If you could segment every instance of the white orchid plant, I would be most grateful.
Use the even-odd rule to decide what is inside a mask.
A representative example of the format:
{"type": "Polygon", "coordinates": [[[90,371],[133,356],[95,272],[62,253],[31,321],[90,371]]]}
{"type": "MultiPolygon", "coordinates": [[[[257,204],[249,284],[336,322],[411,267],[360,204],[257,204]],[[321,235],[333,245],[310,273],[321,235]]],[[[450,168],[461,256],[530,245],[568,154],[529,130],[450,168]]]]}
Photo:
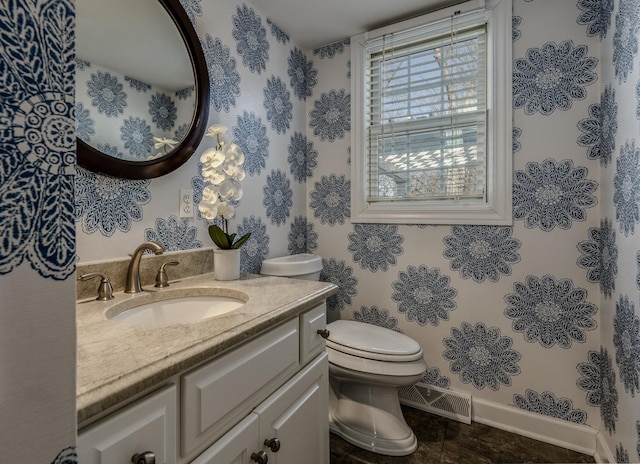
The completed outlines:
{"type": "Polygon", "coordinates": [[[203,218],[213,221],[217,216],[221,216],[222,228],[214,224],[208,227],[209,235],[216,246],[221,249],[239,249],[251,236],[250,232],[238,238],[236,233],[228,234],[228,220],[235,216],[235,203],[241,199],[243,193],[240,183],[246,175],[243,168],[244,154],[238,145],[233,143],[227,143],[224,138],[227,128],[221,125],[214,125],[208,128],[206,136],[214,138],[216,142],[216,146],[206,149],[199,158],[203,165],[202,176],[209,183],[203,190],[201,200],[198,207],[203,218]]]}
{"type": "Polygon", "coordinates": [[[159,158],[166,155],[170,151],[174,148],[178,141],[170,138],[161,137],[153,137],[154,143],[154,149],[158,150],[162,149],[164,150],[152,155],[147,159],[154,159],[159,158]]]}

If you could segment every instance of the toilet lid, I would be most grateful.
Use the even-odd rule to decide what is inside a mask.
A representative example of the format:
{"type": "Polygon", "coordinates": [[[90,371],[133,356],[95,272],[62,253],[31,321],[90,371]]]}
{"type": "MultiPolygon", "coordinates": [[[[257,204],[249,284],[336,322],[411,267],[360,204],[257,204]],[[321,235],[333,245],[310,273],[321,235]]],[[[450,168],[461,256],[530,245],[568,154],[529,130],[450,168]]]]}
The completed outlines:
{"type": "Polygon", "coordinates": [[[422,351],[420,345],[414,340],[398,332],[385,328],[366,323],[346,320],[337,320],[327,325],[330,334],[327,340],[327,347],[349,354],[369,359],[389,361],[410,361],[422,358],[422,351]]]}

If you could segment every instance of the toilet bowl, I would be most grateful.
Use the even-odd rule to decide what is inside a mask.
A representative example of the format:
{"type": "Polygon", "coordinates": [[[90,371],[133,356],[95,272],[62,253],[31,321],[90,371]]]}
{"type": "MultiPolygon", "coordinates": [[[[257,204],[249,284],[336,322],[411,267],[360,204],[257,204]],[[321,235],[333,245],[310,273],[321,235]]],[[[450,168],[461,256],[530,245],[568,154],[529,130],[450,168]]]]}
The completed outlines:
{"type": "MultiPolygon", "coordinates": [[[[419,343],[407,336],[389,329],[357,321],[337,320],[327,325],[329,334],[326,340],[326,347],[329,363],[329,414],[330,430],[352,444],[376,453],[393,456],[404,456],[412,453],[417,447],[417,439],[403,417],[398,396],[398,388],[419,382],[427,368],[419,343]]],[[[318,280],[323,263],[319,256],[310,254],[300,254],[263,260],[260,274],[318,280]]]]}
{"type": "Polygon", "coordinates": [[[403,417],[398,396],[398,387],[411,385],[420,381],[427,367],[420,346],[413,339],[392,330],[356,321],[338,320],[327,325],[330,334],[326,342],[326,348],[329,360],[330,404],[330,430],[352,444],[376,453],[394,456],[404,456],[412,453],[417,448],[417,439],[403,417]]]}

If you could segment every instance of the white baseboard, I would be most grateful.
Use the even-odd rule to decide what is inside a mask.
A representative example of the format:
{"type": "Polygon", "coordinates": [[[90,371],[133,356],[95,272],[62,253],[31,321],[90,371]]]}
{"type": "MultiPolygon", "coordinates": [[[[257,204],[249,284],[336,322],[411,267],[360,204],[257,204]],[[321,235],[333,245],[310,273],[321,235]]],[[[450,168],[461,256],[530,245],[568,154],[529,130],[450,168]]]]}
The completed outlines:
{"type": "Polygon", "coordinates": [[[616,461],[615,456],[610,449],[602,433],[598,432],[597,435],[596,447],[596,451],[594,457],[597,463],[615,463],[616,461]]]}
{"type": "MultiPolygon", "coordinates": [[[[497,428],[508,431],[540,441],[563,447],[574,451],[593,456],[597,459],[596,455],[608,458],[611,454],[604,440],[596,429],[585,425],[576,424],[566,421],[534,413],[514,407],[507,406],[479,399],[472,398],[472,420],[481,423],[497,428]]],[[[610,463],[616,460],[609,460],[610,463]]]]}

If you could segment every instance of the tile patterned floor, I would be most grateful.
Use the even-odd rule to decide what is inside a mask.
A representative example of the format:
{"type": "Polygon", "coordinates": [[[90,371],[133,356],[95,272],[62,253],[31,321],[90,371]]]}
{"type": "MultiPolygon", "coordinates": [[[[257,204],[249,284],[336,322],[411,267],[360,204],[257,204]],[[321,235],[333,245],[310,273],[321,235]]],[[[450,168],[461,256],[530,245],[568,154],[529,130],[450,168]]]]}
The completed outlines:
{"type": "Polygon", "coordinates": [[[418,449],[412,455],[404,457],[392,457],[378,455],[352,445],[331,433],[331,464],[506,464],[539,463],[595,463],[593,457],[541,442],[477,423],[468,425],[436,416],[413,408],[403,407],[405,417],[418,439],[418,449]]]}

